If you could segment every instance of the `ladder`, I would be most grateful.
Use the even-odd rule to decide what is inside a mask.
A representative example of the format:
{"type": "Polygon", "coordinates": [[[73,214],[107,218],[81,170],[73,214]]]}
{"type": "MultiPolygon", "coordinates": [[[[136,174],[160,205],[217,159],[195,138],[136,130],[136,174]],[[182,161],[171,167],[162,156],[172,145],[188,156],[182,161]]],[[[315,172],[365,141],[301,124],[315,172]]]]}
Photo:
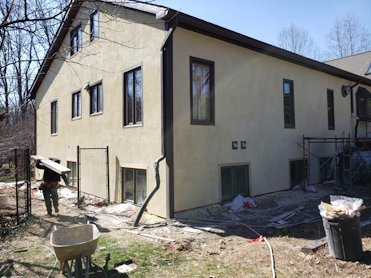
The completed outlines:
{"type": "Polygon", "coordinates": [[[342,162],[341,160],[342,166],[342,175],[343,186],[347,189],[351,191],[352,189],[352,175],[351,162],[352,150],[350,136],[349,134],[347,139],[343,138],[342,143],[342,149],[343,147],[342,156],[342,162]]]}
{"type": "Polygon", "coordinates": [[[367,121],[366,124],[366,136],[367,138],[371,138],[371,121],[367,121]]]}

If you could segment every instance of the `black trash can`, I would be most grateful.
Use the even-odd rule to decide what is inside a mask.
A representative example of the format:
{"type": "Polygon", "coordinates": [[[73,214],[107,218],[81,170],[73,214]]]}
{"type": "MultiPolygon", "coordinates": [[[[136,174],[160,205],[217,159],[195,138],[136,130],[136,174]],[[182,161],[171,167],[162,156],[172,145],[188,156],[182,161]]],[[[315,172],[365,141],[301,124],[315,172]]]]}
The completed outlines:
{"type": "Polygon", "coordinates": [[[346,218],[328,219],[322,216],[325,231],[327,239],[329,250],[330,255],[338,259],[349,261],[354,261],[359,259],[362,255],[362,241],[361,236],[360,221],[359,217],[356,216],[352,218],[346,218]]]}

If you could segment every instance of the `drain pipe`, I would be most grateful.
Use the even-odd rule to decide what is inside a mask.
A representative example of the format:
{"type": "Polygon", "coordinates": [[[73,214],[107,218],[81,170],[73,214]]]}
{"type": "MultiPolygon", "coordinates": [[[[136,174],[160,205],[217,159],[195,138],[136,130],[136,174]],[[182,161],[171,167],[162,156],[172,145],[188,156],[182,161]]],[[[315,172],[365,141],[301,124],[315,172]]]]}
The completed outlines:
{"type": "Polygon", "coordinates": [[[135,220],[133,224],[134,227],[137,227],[144,211],[146,208],[149,202],[156,192],[160,187],[160,183],[159,164],[160,162],[165,159],[165,157],[163,154],[159,159],[158,158],[154,164],[155,171],[155,175],[156,185],[152,192],[147,197],[140,208],[136,216],[135,220]]]}
{"type": "MultiPolygon", "coordinates": [[[[137,227],[142,216],[144,211],[146,208],[149,202],[160,187],[160,183],[159,164],[160,162],[165,159],[164,150],[164,124],[163,122],[161,133],[161,144],[162,142],[161,151],[161,157],[156,160],[154,164],[155,175],[156,185],[152,192],[147,196],[136,215],[135,219],[133,223],[133,227],[137,227]]],[[[165,36],[165,38],[161,48],[162,55],[167,42],[173,33],[175,28],[171,27],[167,32],[165,36]]],[[[162,119],[164,119],[163,112],[163,106],[161,110],[162,115],[162,119]]],[[[164,89],[163,88],[163,83],[162,86],[162,100],[163,98],[163,93],[164,89]]],[[[163,71],[163,64],[162,66],[162,73],[163,71]]],[[[163,101],[160,102],[163,103],[163,101]]]]}

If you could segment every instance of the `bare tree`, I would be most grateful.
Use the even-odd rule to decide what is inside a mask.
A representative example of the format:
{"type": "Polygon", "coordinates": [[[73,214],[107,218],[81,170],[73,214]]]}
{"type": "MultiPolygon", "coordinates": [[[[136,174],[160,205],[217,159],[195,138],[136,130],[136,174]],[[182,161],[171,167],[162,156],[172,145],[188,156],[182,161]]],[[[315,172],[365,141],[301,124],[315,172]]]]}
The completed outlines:
{"type": "Polygon", "coordinates": [[[290,26],[282,28],[278,35],[278,46],[284,49],[295,53],[301,55],[313,58],[319,58],[319,51],[315,46],[313,40],[305,29],[302,29],[293,24],[290,25],[290,26]]]}
{"type": "Polygon", "coordinates": [[[337,19],[337,20],[330,31],[327,36],[327,43],[329,52],[329,56],[333,58],[343,57],[367,51],[371,49],[371,36],[369,32],[359,22],[356,17],[349,15],[341,19],[337,19]]]}

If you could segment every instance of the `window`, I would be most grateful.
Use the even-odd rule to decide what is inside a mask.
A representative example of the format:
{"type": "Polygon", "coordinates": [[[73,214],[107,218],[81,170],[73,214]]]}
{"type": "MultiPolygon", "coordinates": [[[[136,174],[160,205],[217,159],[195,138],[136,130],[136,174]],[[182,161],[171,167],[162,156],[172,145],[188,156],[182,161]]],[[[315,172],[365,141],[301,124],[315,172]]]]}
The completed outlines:
{"type": "Polygon", "coordinates": [[[284,79],[283,82],[283,87],[284,107],[284,127],[287,128],[295,128],[295,119],[294,98],[294,90],[293,81],[284,79]]]}
{"type": "Polygon", "coordinates": [[[51,104],[51,134],[57,134],[57,114],[58,112],[57,101],[53,101],[51,104]]]}
{"type": "Polygon", "coordinates": [[[98,11],[94,11],[90,16],[90,41],[94,41],[93,40],[98,38],[99,31],[98,22],[98,11]]]}
{"type": "Polygon", "coordinates": [[[142,101],[143,97],[142,86],[142,75],[141,66],[124,74],[124,126],[142,124],[142,101]]]}
{"type": "Polygon", "coordinates": [[[301,183],[304,181],[306,172],[308,168],[308,160],[298,159],[299,160],[294,160],[290,161],[290,182],[291,188],[292,188],[301,183]]]}
{"type": "Polygon", "coordinates": [[[67,161],[67,168],[69,168],[71,170],[70,173],[67,174],[67,176],[69,183],[70,186],[76,186],[77,184],[77,163],[72,161],[67,161]]]}
{"type": "Polygon", "coordinates": [[[357,115],[360,121],[371,121],[371,95],[369,91],[365,88],[361,87],[359,87],[356,93],[356,99],[357,115]]]}
{"type": "Polygon", "coordinates": [[[191,124],[201,124],[210,125],[214,124],[214,62],[208,61],[192,57],[190,59],[190,76],[191,98],[191,124]]]}
{"type": "Polygon", "coordinates": [[[81,50],[82,42],[82,32],[81,25],[79,25],[73,29],[70,34],[70,41],[71,51],[71,55],[73,55],[77,52],[81,50]]]}
{"type": "Polygon", "coordinates": [[[98,84],[91,86],[89,90],[90,90],[90,114],[93,114],[102,113],[103,109],[103,100],[102,83],[98,83],[98,84]]]}
{"type": "Polygon", "coordinates": [[[335,124],[334,107],[334,94],[333,90],[329,90],[328,88],[327,93],[327,103],[328,121],[328,129],[330,130],[334,130],[335,128],[335,124]]]}
{"type": "Polygon", "coordinates": [[[239,194],[246,196],[249,194],[249,165],[239,165],[237,166],[227,166],[221,167],[221,174],[222,196],[222,202],[225,202],[231,200],[239,194]]]}
{"type": "Polygon", "coordinates": [[[72,119],[81,117],[81,91],[72,94],[72,119]]]}
{"type": "Polygon", "coordinates": [[[142,204],[146,197],[146,170],[139,169],[123,168],[122,174],[123,176],[123,188],[122,201],[132,201],[136,204],[142,204]]]}

